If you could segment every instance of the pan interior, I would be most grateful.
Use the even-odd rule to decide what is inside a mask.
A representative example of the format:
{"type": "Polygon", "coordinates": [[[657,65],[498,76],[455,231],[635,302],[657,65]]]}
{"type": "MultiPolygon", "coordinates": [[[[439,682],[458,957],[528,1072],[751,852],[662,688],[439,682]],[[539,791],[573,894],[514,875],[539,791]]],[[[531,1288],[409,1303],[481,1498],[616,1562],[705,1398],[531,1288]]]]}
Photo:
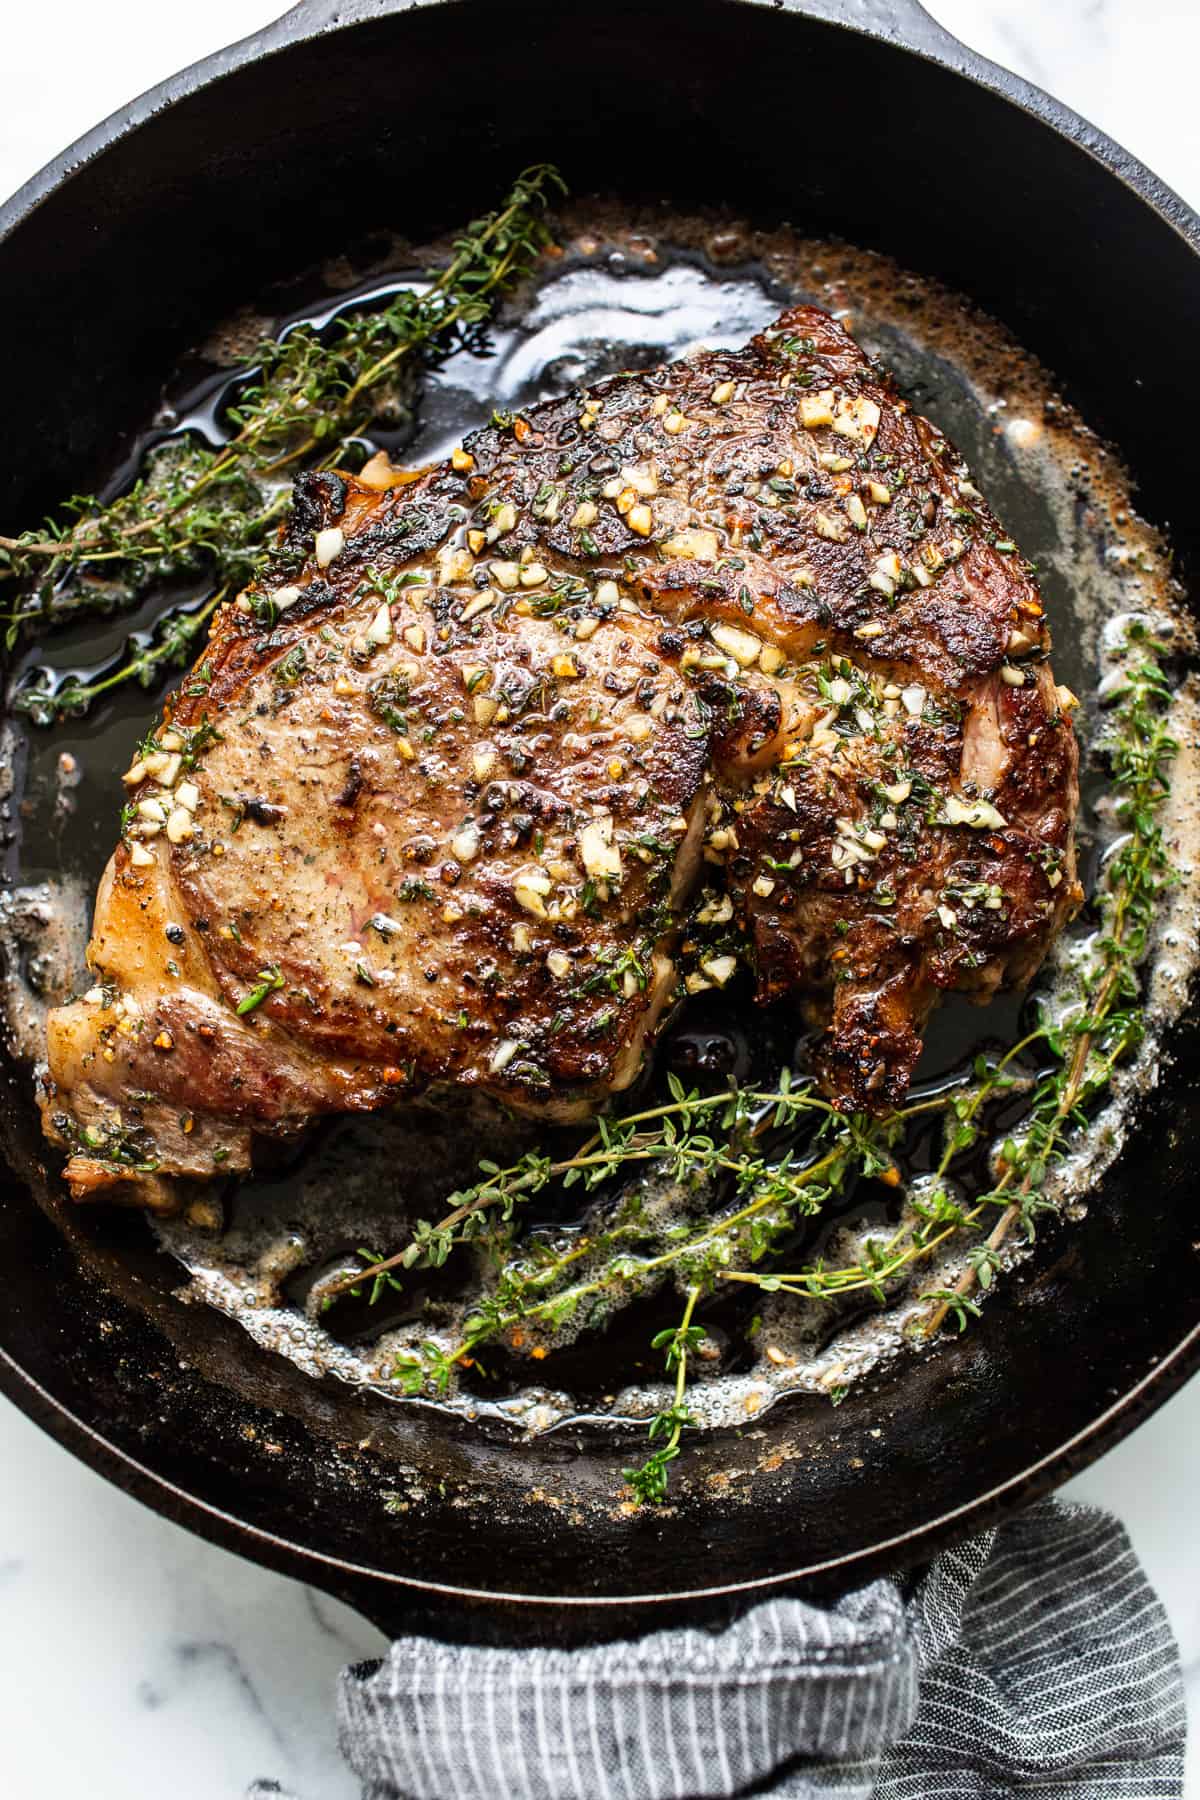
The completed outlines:
{"type": "MultiPolygon", "coordinates": [[[[599,204],[573,208],[562,218],[562,255],[509,305],[486,340],[453,356],[431,375],[411,423],[392,434],[388,448],[417,462],[438,457],[495,407],[514,409],[621,368],[645,366],[704,344],[741,343],[795,297],[830,306],[895,373],[906,396],[947,431],[1018,542],[1038,562],[1055,633],[1055,672],[1081,695],[1092,696],[1115,620],[1136,613],[1173,632],[1179,608],[1161,543],[1136,517],[1124,473],[1057,396],[1048,377],[1005,333],[952,295],[877,256],[711,216],[636,215],[599,204]]],[[[423,1116],[331,1129],[273,1176],[238,1196],[225,1235],[165,1222],[154,1245],[141,1221],[68,1220],[49,1202],[89,1267],[165,1331],[188,1361],[247,1397],[266,1398],[325,1439],[359,1441],[361,1454],[335,1469],[402,1564],[394,1521],[427,1520],[446,1476],[464,1509],[485,1506],[500,1491],[511,1505],[612,1525],[624,1515],[614,1474],[631,1441],[611,1424],[643,1417],[659,1400],[644,1318],[631,1341],[610,1344],[621,1379],[599,1378],[577,1355],[568,1381],[516,1369],[495,1393],[468,1392],[455,1413],[394,1403],[387,1368],[405,1322],[358,1318],[337,1333],[304,1300],[304,1278],[358,1242],[393,1247],[405,1219],[423,1214],[464,1177],[479,1146],[423,1116]],[[237,1323],[208,1318],[197,1328],[203,1301],[237,1323]]],[[[680,1484],[679,1508],[710,1518],[714,1502],[743,1504],[806,1459],[802,1488],[835,1456],[852,1484],[864,1460],[839,1448],[857,1436],[876,1446],[911,1396],[952,1381],[958,1346],[893,1367],[899,1339],[894,1316],[785,1317],[780,1308],[764,1338],[783,1360],[755,1356],[712,1380],[711,1418],[723,1428],[680,1484]],[[850,1396],[834,1418],[828,1394],[848,1384],[850,1396]]],[[[114,779],[146,725],[147,697],[133,689],[77,728],[21,736],[12,748],[21,830],[12,850],[5,919],[10,1037],[20,1053],[35,1047],[40,1006],[73,982],[91,890],[113,843],[114,779]]],[[[326,317],[412,276],[403,250],[393,247],[381,266],[322,271],[254,300],[269,320],[326,317]]],[[[215,431],[235,333],[219,333],[177,373],[138,446],[181,427],[215,431]]],[[[796,1029],[774,1019],[767,1030],[708,1008],[683,1017],[662,1054],[684,1068],[699,1055],[792,1059],[796,1029]]],[[[931,1088],[955,1076],[976,1051],[1018,1034],[1022,1009],[1014,1001],[981,1012],[951,1003],[941,1014],[918,1079],[931,1088]]],[[[1155,970],[1154,1003],[1160,1024],[1179,1010],[1194,952],[1194,892],[1181,884],[1155,970]]],[[[1078,1162],[1068,1197],[1074,1213],[1125,1135],[1125,1107],[1155,1074],[1157,1039],[1129,1075],[1098,1155],[1078,1162]]],[[[82,627],[53,645],[56,666],[98,669],[121,650],[130,620],[82,627]]],[[[1075,1252],[1066,1231],[989,1311],[1015,1316],[1075,1252]]],[[[1084,875],[1095,878],[1104,839],[1103,783],[1094,780],[1083,825],[1084,875]]],[[[1003,1355],[1004,1326],[989,1321],[975,1354],[1003,1355]]],[[[874,1203],[853,1195],[843,1228],[855,1229],[874,1203]]],[[[1191,822],[1181,805],[1174,823],[1189,868],[1191,822]]],[[[1192,733],[1187,693],[1180,695],[1181,732],[1192,733]]],[[[1090,702],[1082,735],[1095,734],[1099,716],[1090,702]]]]}
{"type": "MultiPolygon", "coordinates": [[[[94,1348],[80,1366],[138,1444],[129,1402],[138,1359],[158,1365],[178,1475],[211,1488],[216,1464],[230,1505],[254,1482],[271,1487],[281,1534],[352,1560],[495,1590],[499,1582],[482,1544],[505,1539],[507,1590],[646,1589],[644,1566],[628,1577],[606,1552],[632,1527],[618,1491],[631,1433],[613,1433],[611,1417],[636,1418],[658,1401],[651,1370],[635,1353],[610,1407],[594,1389],[518,1379],[471,1410],[482,1418],[398,1405],[380,1378],[388,1347],[375,1330],[335,1337],[288,1299],[288,1283],[352,1242],[393,1243],[399,1219],[462,1178],[431,1156],[429,1120],[331,1131],[292,1166],[238,1199],[227,1238],[169,1225],[156,1245],[142,1220],[74,1216],[40,1177],[36,1139],[25,1115],[21,1164],[93,1281],[70,1299],[94,1348]],[[465,1550],[447,1503],[481,1529],[478,1551],[465,1550]],[[540,1562],[551,1525],[569,1548],[540,1562]],[[115,1327],[106,1296],[123,1300],[132,1316],[115,1327]]],[[[702,342],[741,342],[794,296],[830,305],[893,370],[913,404],[945,427],[1018,542],[1038,561],[1056,635],[1056,672],[1083,696],[1094,694],[1107,624],[1133,611],[1171,630],[1179,609],[1162,546],[1136,516],[1124,474],[1005,333],[940,288],[864,251],[751,230],[728,218],[639,216],[596,204],[563,217],[563,255],[501,318],[486,347],[451,358],[429,381],[413,428],[393,444],[415,460],[440,454],[495,405],[521,405],[624,366],[653,363],[702,342]]],[[[783,1346],[791,1363],[738,1369],[719,1430],[697,1447],[668,1518],[637,1522],[640,1539],[661,1545],[664,1589],[718,1583],[739,1520],[756,1511],[760,1556],[777,1507],[803,1520],[812,1559],[840,1544],[830,1496],[848,1496],[859,1544],[886,1537],[954,1430],[955,1396],[1001,1369],[1009,1390],[1030,1391],[1039,1379],[1042,1310],[1087,1290],[1087,1310],[1129,1307],[1097,1245],[1102,1231],[1124,1228],[1123,1265],[1149,1253],[1185,1167],[1173,1165],[1129,1230],[1127,1156],[1092,1204],[1093,1218],[1050,1233],[966,1340],[898,1358],[890,1323],[843,1318],[783,1346]],[[849,1359],[858,1377],[835,1412],[827,1375],[849,1359]],[[670,1521],[693,1520],[697,1534],[683,1547],[670,1521]]],[[[20,820],[4,913],[9,1025],[18,1057],[36,1045],[39,1007],[75,978],[89,895],[112,847],[116,778],[147,723],[148,696],[129,690],[84,725],[13,742],[14,813],[20,820]]],[[[375,292],[418,267],[394,251],[381,267],[319,272],[255,300],[271,320],[317,314],[375,292]]],[[[949,1008],[934,1032],[921,1080],[942,1082],[978,1047],[1016,1032],[1017,1010],[949,1008]]],[[[148,436],[214,417],[222,346],[214,344],[179,373],[148,436]]],[[[1195,894],[1180,886],[1155,976],[1160,1019],[1178,1011],[1194,949],[1195,894]]],[[[53,645],[55,666],[101,667],[146,618],[83,627],[53,645]]],[[[1152,1097],[1130,1121],[1119,1111],[1105,1157],[1160,1130],[1152,1097]]],[[[680,1025],[680,1056],[730,1030],[725,1018],[680,1025]]],[[[1095,872],[1104,793],[1094,784],[1083,847],[1095,872]]],[[[1156,1039],[1131,1077],[1125,1102],[1155,1074],[1156,1039]]],[[[1011,1429],[1000,1390],[983,1407],[993,1432],[1011,1429]]],[[[1081,1164],[1071,1209],[1077,1211],[1100,1167],[1081,1164]]],[[[1030,1454],[1055,1435],[1050,1418],[1031,1421],[1030,1454]]],[[[41,1237],[28,1265],[55,1264],[60,1251],[41,1237]]],[[[780,1050],[775,1039],[733,1046],[739,1054],[780,1050]]],[[[972,1499],[969,1470],[942,1492],[972,1499]]],[[[27,1072],[18,1066],[17,1101],[27,1115],[27,1072]]],[[[56,1292],[75,1279],[67,1259],[56,1292]]]]}

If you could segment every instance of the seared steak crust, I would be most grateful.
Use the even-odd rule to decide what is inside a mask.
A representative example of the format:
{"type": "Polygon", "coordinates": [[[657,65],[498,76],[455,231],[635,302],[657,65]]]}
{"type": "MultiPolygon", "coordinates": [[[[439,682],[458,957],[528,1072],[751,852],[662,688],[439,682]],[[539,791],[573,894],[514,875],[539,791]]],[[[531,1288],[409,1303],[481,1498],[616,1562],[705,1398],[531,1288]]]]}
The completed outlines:
{"type": "Polygon", "coordinates": [[[697,952],[686,986],[724,985],[738,955],[753,965],[761,997],[816,996],[830,1019],[818,1049],[819,1076],[839,1107],[877,1109],[903,1097],[938,990],[991,991],[1029,977],[1079,896],[1071,839],[1077,792],[1071,697],[1053,683],[1039,590],[951,447],[825,313],[797,307],[749,346],[626,377],[491,423],[441,467],[304,476],[271,576],[217,614],[206,653],[128,777],[130,818],[101,890],[90,957],[97,988],[51,1017],[46,1129],[74,1151],[68,1173],[77,1194],[113,1187],[151,1205],[176,1202],[175,1177],[246,1166],[254,1133],[292,1133],[318,1113],[375,1108],[453,1083],[553,1117],[582,1115],[634,1078],[658,1016],[675,992],[684,907],[700,870],[708,881],[697,918],[728,924],[724,944],[697,952]]]}

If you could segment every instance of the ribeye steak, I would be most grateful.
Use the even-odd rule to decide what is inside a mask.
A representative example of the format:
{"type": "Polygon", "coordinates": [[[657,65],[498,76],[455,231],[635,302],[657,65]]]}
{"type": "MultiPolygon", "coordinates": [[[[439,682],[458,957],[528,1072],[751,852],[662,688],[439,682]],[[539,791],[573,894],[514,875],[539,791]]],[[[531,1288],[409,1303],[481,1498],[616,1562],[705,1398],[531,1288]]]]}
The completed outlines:
{"type": "Polygon", "coordinates": [[[423,1094],[471,1087],[528,1113],[583,1117],[636,1076],[659,1020],[679,990],[723,985],[743,963],[767,1001],[794,995],[824,1009],[816,1074],[840,1108],[879,1111],[903,1098],[936,994],[958,988],[982,997],[1029,977],[1079,898],[1073,851],[1077,758],[1069,692],[1055,686],[1039,589],[950,446],[827,314],[802,306],[742,351],[704,354],[491,421],[443,466],[402,473],[377,456],[359,476],[303,476],[270,575],[216,613],[207,649],[127,775],[124,831],[97,896],[89,991],[51,1015],[42,1102],[47,1134],[68,1149],[71,1190],[171,1209],[193,1179],[248,1169],[254,1137],[293,1134],[318,1115],[380,1108],[423,1094]]]}

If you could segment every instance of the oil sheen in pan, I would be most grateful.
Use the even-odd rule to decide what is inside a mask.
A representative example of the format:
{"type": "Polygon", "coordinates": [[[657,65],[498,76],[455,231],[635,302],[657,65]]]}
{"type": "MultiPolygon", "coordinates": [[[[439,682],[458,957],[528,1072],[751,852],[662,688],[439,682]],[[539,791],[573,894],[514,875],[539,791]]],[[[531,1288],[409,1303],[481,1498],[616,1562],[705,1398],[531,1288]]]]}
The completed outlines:
{"type": "MultiPolygon", "coordinates": [[[[414,462],[436,460],[494,408],[513,410],[622,368],[646,366],[699,346],[740,345],[796,296],[831,308],[894,370],[907,397],[949,431],[1002,519],[1039,566],[1055,636],[1055,672],[1087,700],[1079,727],[1086,746],[1102,728],[1095,694],[1130,614],[1146,615],[1187,649],[1162,545],[1134,514],[1123,471],[1056,395],[1048,378],[1001,330],[950,295],[870,254],[708,219],[642,218],[585,206],[563,219],[563,256],[501,316],[485,354],[460,351],[428,382],[415,422],[386,435],[392,452],[414,462]]],[[[321,1272],[343,1268],[353,1247],[396,1248],[413,1218],[437,1214],[443,1195],[470,1180],[476,1156],[525,1147],[529,1136],[480,1114],[471,1133],[462,1120],[427,1111],[408,1117],[337,1123],[264,1181],[243,1188],[220,1235],[175,1221],[155,1223],[160,1240],[188,1270],[187,1298],[229,1312],[258,1341],[308,1370],[385,1388],[394,1352],[420,1337],[450,1335],[476,1289],[472,1274],[406,1278],[406,1294],[385,1308],[320,1310],[321,1272]]],[[[85,926],[81,905],[111,847],[111,825],[84,839],[84,868],[62,869],[76,784],[111,783],[145,721],[140,694],[70,740],[35,738],[16,758],[27,830],[5,932],[42,997],[70,988],[85,926]]],[[[901,1291],[887,1310],[838,1314],[782,1296],[732,1299],[706,1320],[717,1359],[700,1369],[688,1401],[703,1423],[739,1424],[790,1390],[834,1391],[898,1349],[911,1300],[901,1291]]],[[[544,1431],[581,1416],[644,1417],[661,1403],[660,1371],[648,1339],[679,1310],[670,1289],[613,1318],[602,1339],[564,1340],[542,1364],[501,1357],[500,1379],[448,1402],[544,1431]]],[[[1089,1182],[1119,1150],[1123,1112],[1156,1076],[1160,1027],[1180,1008],[1196,953],[1194,704],[1190,681],[1174,703],[1181,758],[1168,827],[1183,878],[1164,909],[1148,985],[1152,1030],[1088,1146],[1062,1174],[1063,1202],[1079,1211],[1089,1182]]],[[[690,1009],[658,1054],[684,1073],[754,1068],[766,1080],[797,1052],[794,1023],[712,1004],[690,1009]]],[[[1011,999],[981,1011],[953,1001],[936,1017],[919,1075],[922,1086],[939,1086],[979,1050],[1016,1037],[1022,1006],[1011,999]]],[[[334,270],[279,310],[316,321],[398,286],[396,275],[334,270]]],[[[157,423],[155,435],[186,426],[214,436],[226,379],[211,367],[157,423]]],[[[1112,832],[1101,779],[1086,775],[1081,849],[1089,886],[1112,832]]],[[[854,1194],[821,1229],[829,1255],[853,1256],[855,1243],[885,1215],[854,1194]]],[[[24,1048],[36,1037],[36,1011],[27,983],[9,982],[8,1013],[24,1048]]],[[[225,359],[259,337],[262,321],[238,320],[208,348],[225,359]]],[[[1086,921],[1059,950],[1058,966],[1089,951],[1086,921]]],[[[112,654],[112,631],[80,638],[80,658],[112,654]]],[[[660,1182],[647,1202],[667,1223],[680,1199],[660,1182]]],[[[957,1271],[953,1256],[918,1285],[939,1285],[957,1271]]]]}

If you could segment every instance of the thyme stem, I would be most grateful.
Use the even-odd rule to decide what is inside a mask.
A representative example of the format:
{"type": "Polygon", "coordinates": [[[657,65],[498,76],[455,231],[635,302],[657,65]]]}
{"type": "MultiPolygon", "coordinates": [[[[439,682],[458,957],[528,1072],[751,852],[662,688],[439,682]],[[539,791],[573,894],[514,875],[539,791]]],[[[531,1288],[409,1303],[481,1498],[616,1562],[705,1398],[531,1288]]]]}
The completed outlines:
{"type": "Polygon", "coordinates": [[[696,1422],[685,1404],[690,1352],[706,1335],[704,1328],[692,1325],[693,1315],[702,1290],[698,1284],[688,1288],[683,1314],[678,1327],[658,1333],[652,1341],[652,1347],[664,1350],[667,1371],[675,1374],[673,1403],[651,1420],[648,1430],[649,1441],[657,1446],[643,1465],[624,1469],[623,1473],[638,1501],[658,1505],[666,1498],[669,1463],[677,1458],[683,1429],[696,1422]]]}
{"type": "Polygon", "coordinates": [[[177,666],[188,660],[194,640],[202,633],[214,611],[226,599],[228,590],[222,588],[208,598],[197,611],[166,613],[156,624],[157,639],[135,651],[110,674],[86,684],[72,679],[55,688],[34,684],[21,689],[13,698],[13,709],[29,716],[38,725],[62,718],[83,716],[103,694],[133,679],[148,687],[163,667],[177,666]]]}
{"type": "MultiPolygon", "coordinates": [[[[1100,946],[1105,965],[1093,994],[1087,974],[1081,982],[1081,1001],[1087,1005],[1071,1027],[1074,1040],[1064,1066],[1043,1083],[1035,1100],[1027,1142],[1018,1158],[1008,1158],[989,1199],[995,1200],[1019,1177],[1016,1192],[987,1239],[987,1256],[974,1256],[951,1289],[939,1296],[921,1331],[928,1337],[939,1331],[950,1311],[963,1323],[974,1291],[994,1264],[995,1255],[1018,1219],[1026,1217],[1071,1124],[1079,1121],[1083,1102],[1108,1086],[1118,1062],[1140,1038],[1143,1024],[1138,1014],[1119,1014],[1119,1004],[1138,998],[1137,969],[1146,952],[1156,899],[1173,877],[1157,815],[1169,794],[1168,766],[1178,747],[1161,713],[1171,694],[1159,660],[1166,649],[1136,622],[1128,630],[1126,648],[1140,650],[1143,658],[1126,672],[1126,684],[1116,699],[1117,727],[1112,757],[1118,792],[1118,814],[1129,829],[1129,839],[1115,861],[1108,888],[1098,899],[1108,930],[1100,946]],[[1092,1067],[1092,1058],[1107,1033],[1112,1033],[1109,1047],[1092,1067]]],[[[1042,1034],[1051,1042],[1056,1035],[1046,1028],[1042,1034]]]]}

